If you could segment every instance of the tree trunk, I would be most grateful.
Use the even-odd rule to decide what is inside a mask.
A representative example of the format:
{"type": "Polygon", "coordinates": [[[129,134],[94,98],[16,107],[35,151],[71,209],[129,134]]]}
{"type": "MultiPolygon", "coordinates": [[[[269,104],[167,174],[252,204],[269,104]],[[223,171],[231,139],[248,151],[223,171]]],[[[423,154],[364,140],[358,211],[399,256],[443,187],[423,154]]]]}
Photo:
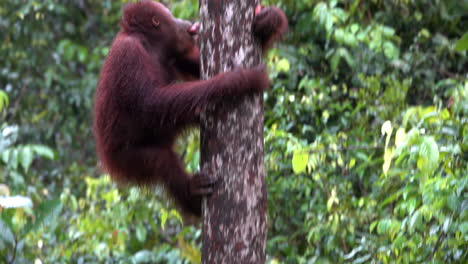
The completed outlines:
{"type": "MultiPolygon", "coordinates": [[[[263,98],[260,94],[228,102],[209,109],[202,115],[201,130],[201,168],[220,181],[214,194],[203,201],[203,228],[202,263],[256,263],[265,263],[266,231],[266,192],[263,156],[263,98]]],[[[259,0],[200,0],[200,15],[201,25],[200,32],[201,64],[202,78],[207,79],[221,72],[231,70],[234,64],[244,67],[251,67],[259,64],[261,59],[260,45],[254,41],[251,29],[255,6],[259,4],[259,0]]]]}

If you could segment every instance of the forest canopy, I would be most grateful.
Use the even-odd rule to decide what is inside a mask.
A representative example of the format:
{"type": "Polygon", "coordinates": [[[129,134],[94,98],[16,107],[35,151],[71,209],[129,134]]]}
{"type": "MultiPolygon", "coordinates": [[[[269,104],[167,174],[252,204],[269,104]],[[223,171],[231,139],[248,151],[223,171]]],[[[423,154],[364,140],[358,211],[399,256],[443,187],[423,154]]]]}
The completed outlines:
{"type": "MultiPolygon", "coordinates": [[[[289,30],[281,43],[275,46],[264,59],[271,81],[271,89],[265,93],[264,152],[268,194],[268,229],[267,254],[268,263],[464,263],[468,258],[468,59],[468,2],[456,0],[327,0],[295,1],[294,0],[262,1],[283,8],[289,21],[289,30]]],[[[161,196],[161,191],[117,186],[99,168],[92,131],[94,95],[103,61],[118,30],[123,6],[127,1],[42,0],[8,0],[0,5],[0,221],[0,263],[200,263],[200,228],[184,224],[178,211],[161,196]]],[[[177,143],[177,150],[192,173],[199,167],[199,132],[193,131],[177,143]]],[[[176,17],[193,20],[198,18],[198,1],[193,0],[165,1],[176,17]]]]}

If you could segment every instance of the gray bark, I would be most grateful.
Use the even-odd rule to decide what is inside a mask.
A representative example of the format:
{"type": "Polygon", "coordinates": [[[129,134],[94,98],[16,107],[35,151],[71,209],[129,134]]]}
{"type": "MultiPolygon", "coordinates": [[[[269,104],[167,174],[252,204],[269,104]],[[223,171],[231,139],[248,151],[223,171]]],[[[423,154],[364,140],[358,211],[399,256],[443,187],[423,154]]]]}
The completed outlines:
{"type": "MultiPolygon", "coordinates": [[[[202,263],[230,263],[265,263],[266,232],[266,196],[265,175],[263,159],[263,98],[260,94],[229,102],[224,102],[219,106],[207,109],[202,115],[201,134],[201,169],[221,181],[214,194],[203,200],[203,216],[202,263]]],[[[244,67],[251,67],[259,64],[261,60],[261,50],[259,45],[253,38],[251,30],[255,6],[259,4],[259,0],[200,0],[200,45],[202,61],[201,66],[202,78],[207,79],[221,72],[230,71],[235,64],[244,67]]]]}

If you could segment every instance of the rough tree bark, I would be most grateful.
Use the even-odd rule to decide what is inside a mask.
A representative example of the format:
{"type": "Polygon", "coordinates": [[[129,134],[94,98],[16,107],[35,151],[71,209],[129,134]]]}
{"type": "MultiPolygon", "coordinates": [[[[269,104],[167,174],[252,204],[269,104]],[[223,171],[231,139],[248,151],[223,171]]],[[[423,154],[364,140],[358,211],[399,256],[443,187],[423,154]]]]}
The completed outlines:
{"type": "MultiPolygon", "coordinates": [[[[201,133],[201,168],[221,181],[214,194],[204,200],[202,254],[202,263],[230,263],[265,263],[266,231],[266,192],[263,156],[263,98],[261,94],[232,102],[225,102],[220,106],[206,111],[202,116],[201,133]]],[[[261,62],[261,50],[259,44],[254,41],[251,29],[255,6],[259,4],[259,0],[200,0],[200,44],[202,61],[201,66],[202,78],[207,79],[221,72],[231,70],[234,64],[243,67],[253,67],[261,62]]]]}

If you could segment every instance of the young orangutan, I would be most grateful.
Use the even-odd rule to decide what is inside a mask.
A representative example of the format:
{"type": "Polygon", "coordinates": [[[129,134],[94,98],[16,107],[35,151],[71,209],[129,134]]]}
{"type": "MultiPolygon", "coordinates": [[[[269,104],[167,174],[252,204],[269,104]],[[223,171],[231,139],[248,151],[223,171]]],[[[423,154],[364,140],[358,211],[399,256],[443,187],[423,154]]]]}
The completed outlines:
{"type": "MultiPolygon", "coordinates": [[[[105,170],[117,181],[139,185],[162,184],[183,212],[199,216],[201,212],[201,196],[213,192],[213,183],[204,173],[188,174],[173,149],[174,142],[180,133],[189,127],[198,125],[199,119],[198,110],[210,104],[215,104],[229,98],[255,93],[260,93],[269,87],[268,76],[262,67],[250,69],[238,69],[220,74],[209,80],[199,80],[200,56],[196,40],[198,25],[175,18],[167,8],[160,3],[151,1],[143,1],[127,5],[124,9],[121,24],[121,30],[114,39],[101,73],[95,98],[94,118],[94,131],[98,155],[105,170]],[[177,82],[181,80],[194,80],[196,81],[177,82]]],[[[257,7],[253,30],[265,49],[287,29],[287,21],[283,13],[279,8],[269,7],[262,9],[257,7]]]]}

